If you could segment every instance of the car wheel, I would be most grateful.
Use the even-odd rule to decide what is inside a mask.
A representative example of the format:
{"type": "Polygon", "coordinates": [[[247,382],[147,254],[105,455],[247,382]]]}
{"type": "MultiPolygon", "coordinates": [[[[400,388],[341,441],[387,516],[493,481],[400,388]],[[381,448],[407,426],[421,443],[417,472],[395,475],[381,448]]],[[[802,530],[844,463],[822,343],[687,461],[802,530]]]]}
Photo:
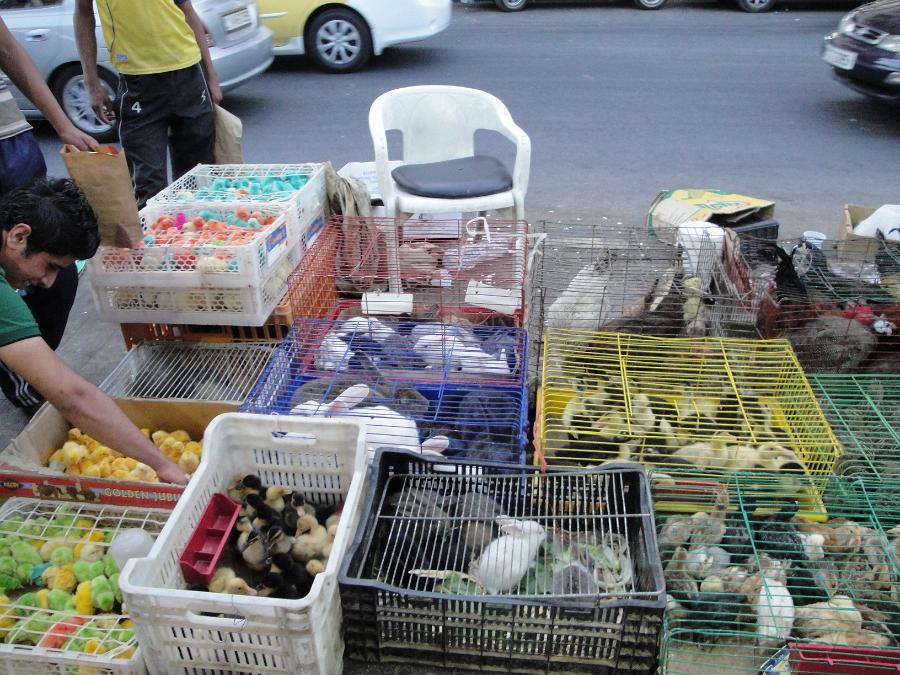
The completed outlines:
{"type": "MultiPolygon", "coordinates": [[[[112,142],[118,140],[117,124],[107,124],[95,116],[90,104],[90,97],[85,83],[81,65],[73,64],[63,69],[54,77],[51,90],[63,110],[72,123],[80,130],[92,136],[100,142],[112,142]]],[[[115,100],[117,84],[116,77],[100,67],[98,71],[101,83],[111,100],[115,100]]]]}
{"type": "Polygon", "coordinates": [[[372,55],[372,41],[368,26],[360,16],[352,11],[337,8],[327,10],[315,18],[310,26],[307,38],[308,52],[317,66],[323,70],[338,73],[350,72],[358,70],[367,64],[372,55]]]}
{"type": "Polygon", "coordinates": [[[508,12],[519,11],[525,8],[528,3],[528,0],[495,0],[495,4],[500,10],[508,12]]]}
{"type": "Polygon", "coordinates": [[[660,8],[665,5],[667,0],[633,0],[636,7],[640,9],[651,10],[655,10],[660,8]]]}
{"type": "Polygon", "coordinates": [[[756,13],[770,11],[776,3],[776,0],[737,0],[738,7],[745,12],[756,13]]]}

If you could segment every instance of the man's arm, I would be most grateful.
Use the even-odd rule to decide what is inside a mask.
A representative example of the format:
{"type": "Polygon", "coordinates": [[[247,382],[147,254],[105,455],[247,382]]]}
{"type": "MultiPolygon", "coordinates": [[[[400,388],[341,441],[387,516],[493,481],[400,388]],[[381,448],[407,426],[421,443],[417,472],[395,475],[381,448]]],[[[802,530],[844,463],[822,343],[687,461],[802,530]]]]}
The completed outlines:
{"type": "Polygon", "coordinates": [[[110,398],[75,372],[38,336],[0,347],[0,360],[35,387],[67,420],[105,445],[154,468],[162,481],[182,484],[186,482],[186,473],[162,453],[151,440],[147,439],[110,398]]]}
{"type": "Polygon", "coordinates": [[[113,122],[115,115],[112,102],[107,94],[100,81],[97,70],[97,54],[98,50],[95,32],[95,22],[93,10],[93,0],[77,0],[74,16],[74,26],[76,42],[89,95],[92,108],[96,116],[109,125],[113,122]]]}
{"type": "Polygon", "coordinates": [[[217,75],[212,63],[207,42],[205,27],[193,7],[190,0],[188,0],[178,5],[184,14],[186,21],[193,31],[201,53],[201,57],[207,79],[207,84],[209,88],[211,97],[214,103],[218,104],[222,99],[222,93],[219,86],[217,75]]]}
{"type": "Polygon", "coordinates": [[[9,30],[4,21],[0,17],[0,68],[23,94],[40,110],[56,131],[63,142],[74,145],[81,150],[95,149],[98,144],[95,139],[77,129],[61,108],[28,53],[18,42],[9,30]]]}

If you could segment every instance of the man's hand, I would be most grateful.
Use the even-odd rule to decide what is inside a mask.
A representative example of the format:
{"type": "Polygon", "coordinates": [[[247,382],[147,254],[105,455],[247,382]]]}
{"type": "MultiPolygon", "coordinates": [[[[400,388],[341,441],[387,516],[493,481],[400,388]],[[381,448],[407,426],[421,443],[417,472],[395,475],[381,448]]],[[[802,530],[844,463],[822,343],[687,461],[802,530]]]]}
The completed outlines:
{"type": "Polygon", "coordinates": [[[92,137],[76,128],[73,124],[58,132],[58,134],[63,143],[72,145],[82,151],[95,150],[99,147],[98,141],[92,137]]]}
{"type": "Polygon", "coordinates": [[[214,104],[219,104],[223,98],[223,94],[217,81],[210,80],[208,83],[211,98],[214,104]]]}
{"type": "Polygon", "coordinates": [[[180,467],[167,459],[155,467],[154,467],[161,482],[170,483],[180,485],[186,485],[190,478],[180,467]]]}
{"type": "Polygon", "coordinates": [[[92,109],[97,117],[106,124],[112,124],[115,119],[115,113],[113,108],[113,104],[105,89],[98,81],[89,86],[90,101],[92,109]]]}

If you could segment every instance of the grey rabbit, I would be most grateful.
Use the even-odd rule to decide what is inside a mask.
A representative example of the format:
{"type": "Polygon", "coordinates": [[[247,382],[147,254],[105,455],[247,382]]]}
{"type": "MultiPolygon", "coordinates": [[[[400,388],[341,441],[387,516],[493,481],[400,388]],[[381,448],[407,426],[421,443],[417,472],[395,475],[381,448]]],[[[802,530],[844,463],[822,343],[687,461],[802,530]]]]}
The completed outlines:
{"type": "MultiPolygon", "coordinates": [[[[369,382],[370,393],[369,399],[363,402],[364,405],[387,404],[402,415],[414,419],[423,419],[427,417],[429,408],[429,401],[413,387],[404,385],[392,385],[382,382],[369,382]]],[[[317,378],[301,385],[294,393],[287,409],[291,409],[307,401],[313,400],[322,403],[330,403],[342,392],[360,382],[360,375],[351,373],[317,378]]]]}

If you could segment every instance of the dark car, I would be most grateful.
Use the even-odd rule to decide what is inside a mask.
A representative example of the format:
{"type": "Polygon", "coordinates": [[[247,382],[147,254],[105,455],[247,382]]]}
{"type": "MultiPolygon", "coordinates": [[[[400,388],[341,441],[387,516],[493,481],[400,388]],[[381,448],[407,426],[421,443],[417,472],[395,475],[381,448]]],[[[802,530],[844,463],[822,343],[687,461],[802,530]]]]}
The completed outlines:
{"type": "Polygon", "coordinates": [[[837,80],[858,92],[880,100],[896,103],[900,103],[900,0],[878,0],[855,9],[843,17],[838,26],[838,30],[825,38],[821,57],[832,66],[833,73],[837,80]]]}

